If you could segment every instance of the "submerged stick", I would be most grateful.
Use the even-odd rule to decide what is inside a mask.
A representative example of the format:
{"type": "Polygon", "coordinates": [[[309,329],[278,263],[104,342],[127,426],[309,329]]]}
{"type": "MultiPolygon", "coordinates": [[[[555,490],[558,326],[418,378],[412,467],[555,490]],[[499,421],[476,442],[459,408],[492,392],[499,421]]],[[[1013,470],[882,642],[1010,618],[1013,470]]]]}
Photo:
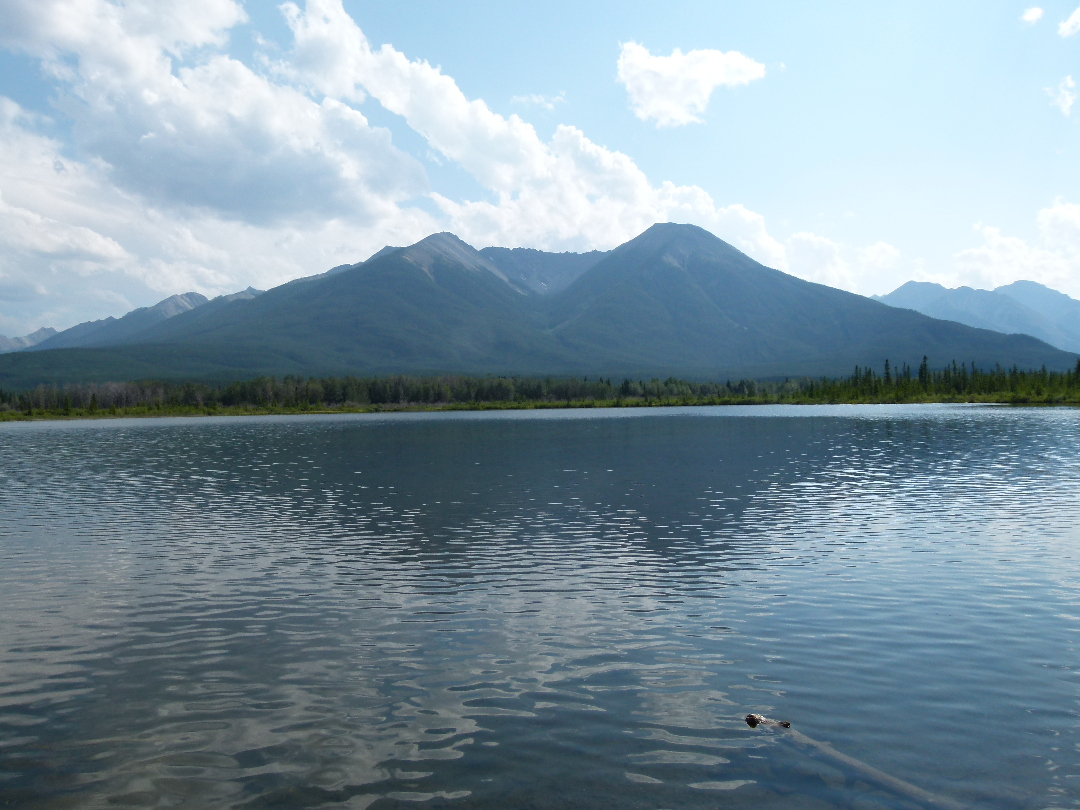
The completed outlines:
{"type": "Polygon", "coordinates": [[[776,721],[759,714],[748,714],[744,721],[752,728],[762,725],[782,728],[793,741],[806,745],[864,775],[876,782],[924,804],[928,804],[948,810],[965,810],[965,806],[951,799],[937,795],[912,784],[892,776],[854,758],[833,749],[830,744],[812,739],[801,733],[790,728],[790,723],[786,721],[776,721]]]}

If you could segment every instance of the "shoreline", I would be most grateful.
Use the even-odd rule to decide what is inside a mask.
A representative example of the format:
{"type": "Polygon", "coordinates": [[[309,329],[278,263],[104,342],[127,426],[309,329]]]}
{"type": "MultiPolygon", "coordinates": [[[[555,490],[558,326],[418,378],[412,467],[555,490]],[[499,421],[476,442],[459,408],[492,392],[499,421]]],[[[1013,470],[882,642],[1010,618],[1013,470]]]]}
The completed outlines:
{"type": "Polygon", "coordinates": [[[598,400],[473,402],[451,403],[392,403],[325,406],[136,406],[123,408],[35,410],[31,413],[24,411],[0,411],[0,422],[175,417],[310,415],[473,411],[545,410],[770,405],[907,405],[930,404],[991,404],[1017,406],[1062,407],[1080,407],[1080,399],[1057,397],[1036,398],[1001,394],[990,394],[974,397],[871,398],[823,399],[796,397],[670,398],[598,400]]]}

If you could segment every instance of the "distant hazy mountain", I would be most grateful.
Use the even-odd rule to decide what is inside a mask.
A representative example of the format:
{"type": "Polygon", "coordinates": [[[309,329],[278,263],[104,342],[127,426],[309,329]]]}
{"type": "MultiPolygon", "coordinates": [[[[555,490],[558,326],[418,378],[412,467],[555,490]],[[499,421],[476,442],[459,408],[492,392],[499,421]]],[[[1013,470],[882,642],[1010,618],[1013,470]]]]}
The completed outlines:
{"type": "Polygon", "coordinates": [[[1006,295],[1040,314],[1051,321],[1068,336],[1069,346],[1059,346],[1059,348],[1067,348],[1071,351],[1080,351],[1080,302],[1065,294],[1031,281],[1018,281],[1011,284],[996,288],[995,292],[1006,295]]]}
{"type": "Polygon", "coordinates": [[[48,327],[44,327],[28,335],[19,337],[10,338],[0,335],[0,353],[4,353],[22,350],[34,346],[58,333],[55,329],[48,327]]]}
{"type": "Polygon", "coordinates": [[[1022,281],[990,291],[963,287],[951,289],[932,283],[910,281],[886,296],[874,296],[878,300],[890,305],[914,310],[933,317],[1009,334],[1024,334],[1033,336],[1063,350],[1080,352],[1080,302],[1034,282],[1022,281]]]}
{"type": "Polygon", "coordinates": [[[475,250],[451,234],[437,234],[408,247],[386,251],[365,262],[276,288],[254,298],[211,302],[162,320],[132,338],[105,347],[17,353],[0,357],[0,387],[17,388],[43,382],[98,379],[169,378],[236,379],[261,374],[489,373],[725,377],[848,374],[855,365],[918,365],[925,353],[936,366],[957,361],[1063,369],[1075,366],[1076,357],[1026,335],[1007,335],[941,320],[800,279],[763,266],[699,227],[667,224],[657,226],[601,257],[475,250]],[[564,289],[540,294],[530,282],[555,283],[577,273],[564,289]]]}
{"type": "Polygon", "coordinates": [[[138,308],[119,318],[111,317],[96,321],[82,323],[58,333],[52,330],[53,335],[37,344],[33,349],[42,350],[65,348],[84,348],[109,346],[140,341],[147,330],[181,314],[215,303],[220,306],[233,301],[250,299],[264,292],[250,287],[245,290],[232,294],[219,296],[211,301],[199,293],[191,292],[172,296],[151,307],[138,308]]]}
{"type": "Polygon", "coordinates": [[[35,350],[113,345],[134,337],[156,323],[203,305],[209,301],[206,297],[195,292],[172,296],[151,307],[138,308],[119,318],[111,317],[96,321],[82,323],[58,333],[35,346],[35,350]]]}

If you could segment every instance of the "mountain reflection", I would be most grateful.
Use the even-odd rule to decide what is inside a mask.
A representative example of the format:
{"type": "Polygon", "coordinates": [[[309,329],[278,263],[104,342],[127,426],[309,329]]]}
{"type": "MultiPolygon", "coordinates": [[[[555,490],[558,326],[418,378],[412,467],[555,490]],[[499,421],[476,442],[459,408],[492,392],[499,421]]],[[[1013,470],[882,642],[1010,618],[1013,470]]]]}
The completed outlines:
{"type": "Polygon", "coordinates": [[[1030,694],[1047,707],[1075,701],[1074,671],[1045,651],[1071,645],[1074,509],[1080,486],[1079,438],[1072,412],[942,408],[776,408],[122,422],[5,426],[0,433],[4,625],[1,629],[0,799],[37,806],[118,803],[385,807],[420,800],[466,807],[565,804],[603,796],[621,806],[714,806],[718,789],[768,807],[799,799],[840,806],[863,800],[901,806],[901,800],[742,722],[749,709],[785,717],[806,732],[897,776],[958,799],[1019,807],[1046,787],[1045,762],[1057,764],[1052,790],[1076,790],[1065,778],[1077,771],[1074,724],[1044,715],[1039,722],[1060,736],[1052,745],[1028,720],[1030,694]],[[984,779],[987,762],[1008,779],[984,779]]]}

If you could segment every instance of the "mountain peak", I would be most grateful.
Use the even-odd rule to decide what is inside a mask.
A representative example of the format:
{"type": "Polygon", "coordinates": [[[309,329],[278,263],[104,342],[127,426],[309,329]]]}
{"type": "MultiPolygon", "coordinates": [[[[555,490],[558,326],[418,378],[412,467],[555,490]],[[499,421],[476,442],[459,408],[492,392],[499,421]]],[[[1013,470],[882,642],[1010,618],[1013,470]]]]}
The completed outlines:
{"type": "Polygon", "coordinates": [[[703,228],[695,225],[668,222],[654,224],[641,234],[613,250],[610,255],[638,254],[644,256],[665,255],[665,264],[681,266],[691,256],[718,261],[733,262],[744,269],[750,267],[762,267],[759,263],[736,248],[703,228]]]}
{"type": "Polygon", "coordinates": [[[689,235],[702,236],[714,239],[719,239],[715,235],[703,228],[692,224],[682,223],[667,222],[665,223],[656,223],[644,231],[638,238],[651,233],[656,234],[663,234],[667,236],[680,235],[689,235]]]}
{"type": "Polygon", "coordinates": [[[643,247],[659,246],[666,243],[677,242],[687,244],[697,244],[728,245],[710,232],[698,226],[687,224],[667,222],[669,223],[657,223],[651,226],[642,233],[621,247],[632,245],[643,247]]]}
{"type": "Polygon", "coordinates": [[[389,254],[402,249],[400,246],[395,246],[387,245],[382,248],[370,256],[365,262],[370,262],[389,254]]]}
{"type": "Polygon", "coordinates": [[[0,353],[4,353],[16,351],[34,346],[54,335],[57,334],[57,330],[50,327],[42,327],[34,332],[24,336],[10,338],[0,335],[0,353]]]}
{"type": "Polygon", "coordinates": [[[489,272],[504,281],[510,283],[505,274],[478,251],[450,232],[442,232],[431,235],[412,245],[401,250],[400,255],[431,276],[436,263],[441,260],[451,262],[469,270],[489,272]]]}
{"type": "Polygon", "coordinates": [[[148,311],[158,313],[166,319],[207,303],[209,299],[197,292],[189,292],[187,293],[174,295],[148,308],[148,311]]]}
{"type": "Polygon", "coordinates": [[[213,300],[225,303],[240,300],[249,300],[263,294],[264,290],[259,290],[251,286],[243,290],[235,293],[219,296],[213,300]]]}

